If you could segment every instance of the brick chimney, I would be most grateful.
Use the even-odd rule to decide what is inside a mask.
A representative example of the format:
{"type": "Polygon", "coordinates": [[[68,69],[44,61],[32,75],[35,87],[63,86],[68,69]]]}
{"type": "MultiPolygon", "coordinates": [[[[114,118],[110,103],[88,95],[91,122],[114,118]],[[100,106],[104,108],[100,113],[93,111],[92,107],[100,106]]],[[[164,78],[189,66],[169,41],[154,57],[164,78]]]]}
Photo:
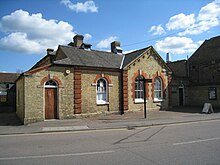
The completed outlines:
{"type": "Polygon", "coordinates": [[[120,42],[119,41],[115,41],[111,43],[111,52],[117,54],[122,54],[122,50],[120,46],[120,42]]]}
{"type": "Polygon", "coordinates": [[[47,51],[47,55],[50,55],[50,53],[54,52],[54,49],[48,48],[47,51]]]}
{"type": "Polygon", "coordinates": [[[84,36],[82,35],[77,34],[77,36],[76,34],[73,38],[73,42],[74,40],[73,46],[76,47],[80,48],[83,43],[84,36]]]}

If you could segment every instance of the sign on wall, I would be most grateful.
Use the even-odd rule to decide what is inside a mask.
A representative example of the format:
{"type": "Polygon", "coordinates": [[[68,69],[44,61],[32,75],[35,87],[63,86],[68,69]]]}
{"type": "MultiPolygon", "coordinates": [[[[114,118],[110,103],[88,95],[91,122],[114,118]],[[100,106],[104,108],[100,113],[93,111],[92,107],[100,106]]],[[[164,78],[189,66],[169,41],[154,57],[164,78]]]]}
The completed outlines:
{"type": "Polygon", "coordinates": [[[217,98],[217,92],[216,87],[209,87],[208,90],[208,96],[209,100],[216,100],[217,98]]]}

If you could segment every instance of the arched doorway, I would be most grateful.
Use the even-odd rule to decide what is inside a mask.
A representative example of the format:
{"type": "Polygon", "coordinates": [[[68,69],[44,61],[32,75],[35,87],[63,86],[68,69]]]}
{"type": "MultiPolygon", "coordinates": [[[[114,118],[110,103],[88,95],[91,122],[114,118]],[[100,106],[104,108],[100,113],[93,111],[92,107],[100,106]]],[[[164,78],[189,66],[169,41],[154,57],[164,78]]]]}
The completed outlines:
{"type": "Polygon", "coordinates": [[[45,82],[45,119],[56,119],[58,118],[57,107],[57,101],[58,103],[57,94],[57,90],[58,92],[57,88],[58,88],[56,81],[52,80],[47,80],[49,81],[45,82]]]}

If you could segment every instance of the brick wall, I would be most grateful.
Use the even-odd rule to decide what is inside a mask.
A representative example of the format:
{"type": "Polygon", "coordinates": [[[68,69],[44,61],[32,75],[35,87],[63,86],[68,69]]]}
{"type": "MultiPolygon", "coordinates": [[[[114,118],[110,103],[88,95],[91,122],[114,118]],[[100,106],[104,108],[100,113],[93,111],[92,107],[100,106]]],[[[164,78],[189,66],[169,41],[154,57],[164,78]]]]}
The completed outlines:
{"type": "Polygon", "coordinates": [[[74,113],[77,114],[81,114],[82,112],[82,85],[81,76],[82,74],[80,70],[74,70],[74,85],[73,83],[74,87],[74,113]]]}
{"type": "Polygon", "coordinates": [[[82,114],[91,114],[98,113],[115,112],[119,112],[119,98],[120,100],[119,93],[119,87],[120,73],[112,72],[90,71],[86,70],[88,71],[82,71],[82,114]],[[96,101],[96,81],[101,77],[105,78],[108,82],[108,98],[109,104],[102,105],[98,105],[96,101]]]}
{"type": "Polygon", "coordinates": [[[146,87],[147,93],[146,92],[147,100],[147,108],[148,110],[153,109],[167,109],[168,107],[168,80],[167,69],[166,72],[163,71],[163,68],[166,69],[163,65],[164,65],[158,58],[158,56],[156,56],[154,51],[149,50],[148,52],[147,52],[129,66],[127,67],[128,71],[128,100],[129,104],[128,105],[128,109],[132,111],[138,110],[142,110],[143,108],[143,103],[135,103],[134,98],[134,86],[133,86],[135,78],[134,78],[137,73],[141,70],[146,79],[152,79],[152,83],[148,83],[146,87]],[[154,87],[153,86],[155,75],[158,75],[163,81],[163,92],[164,98],[162,102],[155,102],[153,96],[154,87]]]}
{"type": "Polygon", "coordinates": [[[128,103],[129,105],[128,100],[128,72],[127,71],[123,71],[123,110],[126,111],[128,110],[128,103]]]}
{"type": "MultiPolygon", "coordinates": [[[[38,71],[40,72],[33,73],[24,77],[24,102],[23,106],[25,118],[24,119],[24,123],[30,123],[38,121],[43,121],[45,118],[45,93],[44,84],[47,80],[52,79],[54,79],[58,84],[58,117],[59,119],[70,118],[74,117],[73,100],[74,96],[73,89],[73,70],[70,68],[55,67],[51,67],[46,70],[38,71]],[[65,72],[66,69],[71,70],[71,73],[67,75],[65,72]]],[[[23,88],[19,86],[17,90],[21,90],[23,88]]],[[[22,111],[17,112],[21,114],[22,111]]]]}
{"type": "Polygon", "coordinates": [[[220,108],[219,93],[220,95],[220,85],[215,85],[209,86],[205,85],[207,86],[190,86],[188,92],[190,97],[189,101],[189,105],[192,106],[198,106],[203,107],[204,103],[211,103],[214,108],[220,108]],[[208,95],[208,91],[209,87],[216,87],[217,89],[217,99],[215,100],[209,100],[208,95]]]}

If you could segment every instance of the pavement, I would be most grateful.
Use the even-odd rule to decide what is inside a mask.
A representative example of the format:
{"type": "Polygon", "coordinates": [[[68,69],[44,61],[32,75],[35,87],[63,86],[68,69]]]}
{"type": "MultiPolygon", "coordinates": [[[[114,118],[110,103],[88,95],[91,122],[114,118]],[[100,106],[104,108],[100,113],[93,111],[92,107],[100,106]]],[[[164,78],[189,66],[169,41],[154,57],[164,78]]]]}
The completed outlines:
{"type": "Polygon", "coordinates": [[[164,111],[154,110],[147,111],[147,117],[145,120],[143,111],[133,112],[127,112],[123,115],[117,114],[103,114],[99,116],[86,118],[81,118],[61,120],[49,120],[41,122],[34,123],[27,125],[23,125],[17,117],[15,112],[0,112],[0,135],[24,134],[41,133],[54,132],[77,131],[94,130],[117,129],[134,129],[138,127],[143,127],[161,125],[184,123],[196,122],[214,120],[220,120],[220,109],[214,109],[214,113],[209,114],[201,113],[203,108],[199,107],[176,107],[168,111],[164,111]]]}

